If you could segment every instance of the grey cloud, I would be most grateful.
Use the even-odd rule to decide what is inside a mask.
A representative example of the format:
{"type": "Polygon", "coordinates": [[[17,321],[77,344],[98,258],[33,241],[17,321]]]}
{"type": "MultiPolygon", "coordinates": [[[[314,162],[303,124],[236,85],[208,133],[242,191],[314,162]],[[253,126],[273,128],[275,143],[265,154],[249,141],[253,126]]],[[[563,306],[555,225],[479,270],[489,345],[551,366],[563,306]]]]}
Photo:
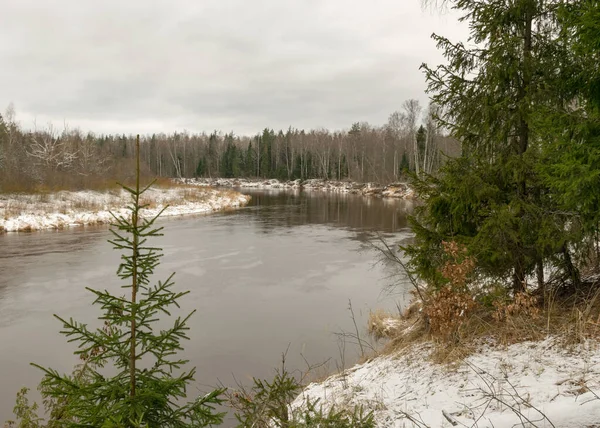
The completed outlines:
{"type": "Polygon", "coordinates": [[[424,78],[417,68],[423,61],[436,63],[442,60],[429,37],[433,31],[464,38],[466,31],[457,25],[454,17],[431,14],[420,9],[419,0],[374,0],[370,2],[347,0],[289,0],[117,1],[89,2],[70,0],[59,1],[0,0],[0,108],[13,101],[23,122],[36,117],[61,124],[65,119],[74,126],[89,127],[98,132],[169,132],[186,128],[191,131],[232,130],[239,134],[255,132],[267,126],[278,129],[290,126],[302,128],[325,127],[334,129],[347,128],[356,120],[380,124],[409,97],[426,102],[424,78]]]}

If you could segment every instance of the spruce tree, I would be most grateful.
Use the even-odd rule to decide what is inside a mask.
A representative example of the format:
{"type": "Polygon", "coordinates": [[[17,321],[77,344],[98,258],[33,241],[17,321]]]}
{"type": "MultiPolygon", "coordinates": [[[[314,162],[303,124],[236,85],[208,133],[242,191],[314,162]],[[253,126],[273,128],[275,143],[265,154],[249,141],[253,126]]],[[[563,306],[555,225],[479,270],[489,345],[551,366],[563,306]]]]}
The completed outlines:
{"type": "Polygon", "coordinates": [[[425,152],[427,136],[427,132],[423,125],[422,125],[418,128],[415,139],[416,137],[417,148],[419,153],[418,158],[421,162],[425,157],[426,153],[425,152]]]}
{"type": "Polygon", "coordinates": [[[245,160],[244,165],[245,163],[245,176],[252,177],[256,176],[257,169],[256,164],[256,154],[255,150],[252,145],[252,142],[250,141],[247,148],[245,160]]]}
{"type": "Polygon", "coordinates": [[[398,170],[399,176],[406,176],[406,175],[410,170],[410,163],[406,151],[403,151],[403,152],[400,163],[399,162],[398,170]]]}
{"type": "MultiPolygon", "coordinates": [[[[576,257],[575,263],[588,263],[590,253],[596,252],[595,262],[599,263],[600,249],[598,245],[600,234],[600,196],[598,192],[600,185],[600,70],[598,66],[600,59],[600,7],[596,0],[580,0],[562,3],[557,9],[557,17],[561,30],[558,36],[558,45],[563,50],[557,54],[561,59],[560,67],[554,73],[554,87],[560,91],[561,103],[554,108],[541,110],[539,120],[546,131],[544,137],[548,142],[543,153],[544,157],[539,169],[545,183],[552,191],[557,208],[556,212],[566,219],[564,228],[569,234],[569,241],[576,257]]],[[[577,273],[573,272],[570,276],[577,282],[577,273]]],[[[563,263],[570,261],[563,256],[563,263]]]]}
{"type": "Polygon", "coordinates": [[[263,131],[260,141],[261,141],[260,150],[260,176],[266,178],[270,178],[272,173],[272,146],[274,142],[276,137],[274,131],[267,128],[266,127],[263,131]]]}
{"type": "Polygon", "coordinates": [[[171,328],[158,330],[157,324],[162,316],[171,316],[171,310],[179,308],[178,301],[189,292],[174,291],[173,274],[163,281],[151,286],[151,276],[161,257],[161,250],[148,244],[150,238],[161,236],[162,227],[154,225],[159,215],[149,219],[140,217],[142,195],[150,186],[140,187],[139,135],[136,141],[137,163],[135,187],[122,186],[131,196],[128,216],[114,216],[112,245],[123,253],[117,273],[129,295],[125,297],[112,294],[108,291],[88,289],[95,297],[94,304],[101,308],[103,314],[98,318],[105,324],[100,328],[93,329],[82,323],[54,315],[63,325],[62,332],[70,342],[76,342],[79,348],[75,353],[85,360],[89,371],[85,377],[63,375],[52,369],[35,365],[45,372],[41,387],[48,398],[62,400],[68,420],[50,421],[55,424],[77,427],[200,427],[221,423],[222,415],[215,412],[214,406],[220,403],[220,389],[184,404],[189,384],[194,380],[195,369],[184,370],[187,360],[176,356],[183,349],[181,341],[187,339],[188,322],[193,312],[182,318],[177,316],[171,328]]]}
{"type": "Polygon", "coordinates": [[[242,150],[234,145],[232,151],[232,159],[231,164],[232,176],[237,178],[242,176],[243,164],[243,159],[242,150]]]}
{"type": "Polygon", "coordinates": [[[219,152],[218,148],[219,142],[218,137],[216,131],[209,136],[208,147],[208,155],[206,165],[206,169],[209,177],[219,176],[219,152]]]}
{"type": "Polygon", "coordinates": [[[199,159],[195,173],[195,177],[202,177],[205,175],[206,169],[206,157],[204,156],[199,159]]]}
{"type": "Polygon", "coordinates": [[[417,243],[407,248],[413,269],[424,278],[436,283],[444,282],[438,273],[444,257],[442,241],[455,240],[466,246],[478,262],[478,273],[504,282],[511,279],[514,291],[523,290],[527,276],[535,272],[541,285],[543,281],[543,262],[568,251],[568,236],[564,233],[565,218],[548,214],[554,211],[554,200],[539,174],[540,155],[546,143],[536,115],[539,109],[556,107],[559,96],[552,84],[554,71],[560,66],[561,57],[557,55],[555,2],[548,0],[457,0],[452,3],[470,27],[470,46],[437,35],[433,36],[449,63],[433,68],[423,64],[432,101],[442,109],[437,116],[438,123],[462,143],[462,156],[446,163],[437,177],[418,177],[413,184],[426,203],[418,209],[413,224],[417,243]]]}

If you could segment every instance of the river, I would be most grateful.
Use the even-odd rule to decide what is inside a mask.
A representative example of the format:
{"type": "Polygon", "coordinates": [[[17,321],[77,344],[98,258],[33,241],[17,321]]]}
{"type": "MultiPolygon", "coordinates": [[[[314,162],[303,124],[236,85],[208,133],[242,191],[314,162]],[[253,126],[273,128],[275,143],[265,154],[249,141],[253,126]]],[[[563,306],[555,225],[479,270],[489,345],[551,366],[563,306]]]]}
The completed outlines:
{"type": "MultiPolygon", "coordinates": [[[[359,358],[359,349],[353,345],[341,346],[336,332],[355,331],[347,305],[351,301],[362,335],[370,309],[381,308],[391,309],[406,302],[408,286],[397,278],[391,278],[393,267],[375,263],[378,253],[367,243],[378,233],[385,234],[387,240],[395,244],[410,238],[406,216],[412,205],[405,201],[329,193],[242,189],[253,197],[247,208],[205,216],[191,216],[161,220],[165,235],[154,241],[165,253],[154,279],[164,279],[174,271],[177,289],[192,291],[182,302],[181,314],[197,309],[190,322],[189,341],[184,342],[185,356],[197,368],[196,385],[190,389],[190,396],[217,384],[234,385],[234,378],[248,385],[252,376],[269,377],[280,362],[282,353],[287,349],[287,367],[292,370],[306,368],[305,359],[313,365],[330,360],[318,373],[333,372],[343,364],[348,367],[359,358]],[[397,286],[392,294],[386,291],[394,280],[397,286]]],[[[41,377],[40,371],[28,364],[34,362],[68,373],[78,360],[73,356],[74,344],[69,344],[59,333],[61,325],[51,314],[86,322],[93,326],[100,311],[90,305],[93,299],[85,287],[107,289],[118,292],[119,281],[115,274],[120,255],[107,243],[110,233],[105,226],[64,230],[0,235],[0,425],[12,415],[15,394],[23,385],[35,389],[41,377]]]]}

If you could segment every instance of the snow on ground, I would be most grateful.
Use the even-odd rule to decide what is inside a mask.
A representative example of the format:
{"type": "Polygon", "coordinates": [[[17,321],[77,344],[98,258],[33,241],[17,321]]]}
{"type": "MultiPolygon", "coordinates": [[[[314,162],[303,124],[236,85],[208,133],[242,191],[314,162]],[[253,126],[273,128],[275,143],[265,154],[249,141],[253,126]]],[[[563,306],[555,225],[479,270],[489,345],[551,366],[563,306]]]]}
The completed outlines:
{"type": "MultiPolygon", "coordinates": [[[[129,215],[126,207],[130,200],[130,194],[123,190],[106,192],[86,191],[69,192],[65,191],[49,194],[20,194],[0,195],[0,232],[28,231],[46,229],[61,229],[67,227],[111,223],[114,219],[111,214],[119,215],[129,215]]],[[[149,206],[141,211],[142,217],[153,217],[168,205],[162,216],[172,216],[205,213],[243,206],[249,201],[250,197],[236,192],[182,187],[171,188],[150,188],[142,197],[142,201],[149,206]]]]}
{"type": "Polygon", "coordinates": [[[540,342],[527,342],[504,347],[483,346],[478,352],[453,368],[432,363],[428,358],[433,349],[431,344],[415,345],[410,351],[393,356],[380,356],[371,361],[354,367],[341,374],[333,376],[321,383],[310,384],[292,406],[297,408],[309,396],[311,400],[318,399],[326,406],[335,404],[337,408],[349,405],[363,405],[375,412],[378,427],[453,427],[443,413],[458,426],[506,428],[511,427],[558,427],[567,428],[600,427],[600,398],[593,394],[600,391],[600,351],[589,345],[568,350],[554,338],[540,342]]]}
{"type": "Polygon", "coordinates": [[[310,191],[323,191],[341,193],[361,194],[367,196],[375,196],[405,199],[414,199],[415,195],[413,190],[405,183],[395,183],[384,186],[374,183],[360,183],[345,181],[341,181],[317,179],[281,181],[274,179],[258,180],[260,179],[202,178],[195,178],[193,179],[180,179],[184,183],[198,186],[271,189],[300,189],[310,191]]]}

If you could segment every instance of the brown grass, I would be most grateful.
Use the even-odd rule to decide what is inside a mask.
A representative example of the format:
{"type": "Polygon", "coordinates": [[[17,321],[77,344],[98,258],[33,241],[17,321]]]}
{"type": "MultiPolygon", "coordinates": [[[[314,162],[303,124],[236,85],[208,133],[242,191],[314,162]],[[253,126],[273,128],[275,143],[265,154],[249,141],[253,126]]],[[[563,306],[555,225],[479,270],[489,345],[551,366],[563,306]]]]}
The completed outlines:
{"type": "Polygon", "coordinates": [[[6,197],[0,197],[0,215],[6,220],[12,217],[16,217],[22,214],[30,212],[43,213],[55,213],[67,214],[72,211],[97,211],[105,208],[103,204],[98,201],[90,199],[70,199],[67,194],[53,193],[35,193],[29,194],[4,195],[6,197]]]}
{"type": "MultiPolygon", "coordinates": [[[[62,191],[93,190],[99,191],[116,190],[120,188],[118,179],[114,178],[98,177],[89,177],[82,181],[56,180],[48,181],[40,183],[22,182],[11,180],[4,181],[0,187],[0,194],[47,194],[62,191]]],[[[120,182],[131,185],[134,181],[126,178],[120,182]]]]}
{"type": "MultiPolygon", "coordinates": [[[[135,163],[133,158],[126,159],[115,159],[108,163],[100,170],[86,174],[82,174],[71,171],[43,169],[38,169],[35,178],[22,171],[0,171],[0,194],[14,194],[23,193],[28,194],[55,193],[59,191],[68,191],[89,190],[104,191],[112,189],[119,189],[119,182],[130,186],[135,183],[135,163]]],[[[140,173],[142,181],[148,183],[153,179],[153,175],[146,165],[142,164],[140,173]]]]}
{"type": "Polygon", "coordinates": [[[147,208],[155,208],[159,205],[168,205],[175,206],[184,204],[188,202],[203,203],[209,199],[213,191],[212,189],[176,185],[171,187],[163,187],[153,186],[153,188],[167,189],[172,188],[177,189],[177,193],[163,198],[157,199],[153,197],[152,193],[147,193],[141,197],[141,204],[147,208]]]}
{"type": "Polygon", "coordinates": [[[369,314],[368,325],[368,332],[375,340],[388,339],[396,337],[402,334],[407,327],[405,321],[409,317],[400,317],[380,309],[369,314]]]}
{"type": "Polygon", "coordinates": [[[469,257],[465,249],[452,242],[443,242],[447,260],[440,272],[448,282],[439,288],[430,287],[419,294],[423,299],[410,306],[394,321],[389,314],[378,312],[372,313],[369,322],[369,331],[374,338],[388,338],[389,342],[383,352],[388,353],[397,352],[416,343],[431,342],[435,347],[431,357],[435,362],[448,363],[459,361],[472,353],[483,343],[503,346],[526,341],[538,341],[550,336],[558,337],[566,347],[591,339],[600,339],[600,275],[593,271],[586,271],[587,280],[576,290],[560,282],[546,284],[545,289],[532,293],[523,292],[511,295],[506,287],[498,287],[492,292],[485,287],[477,286],[471,275],[476,261],[469,257]]]}
{"type": "MultiPolygon", "coordinates": [[[[97,200],[93,198],[85,199],[66,192],[50,192],[48,188],[40,188],[32,193],[0,194],[0,216],[6,220],[29,212],[42,213],[58,213],[67,214],[71,212],[96,211],[123,207],[128,201],[118,186],[110,189],[94,190],[111,196],[107,201],[97,200]]],[[[206,203],[216,190],[211,188],[175,183],[170,180],[162,179],[152,186],[152,190],[142,196],[141,203],[151,209],[159,206],[176,206],[191,202],[196,203],[206,203]]],[[[219,190],[219,196],[234,198],[239,194],[232,190],[219,190]]]]}
{"type": "Polygon", "coordinates": [[[142,185],[147,185],[153,182],[153,187],[162,188],[201,188],[208,189],[209,187],[198,186],[182,183],[171,178],[165,177],[158,177],[156,178],[147,178],[143,180],[142,185]]]}
{"type": "Polygon", "coordinates": [[[425,311],[420,311],[411,306],[401,315],[395,317],[398,321],[397,327],[386,331],[381,320],[392,315],[376,312],[369,318],[369,332],[375,337],[383,337],[389,340],[381,353],[386,354],[395,354],[416,344],[427,342],[435,346],[430,358],[437,363],[452,364],[462,360],[473,353],[483,344],[502,346],[528,341],[539,341],[551,336],[556,337],[567,349],[586,340],[600,340],[600,284],[589,284],[587,289],[562,297],[555,291],[536,300],[535,307],[531,305],[531,299],[524,305],[519,297],[506,302],[504,307],[499,310],[499,305],[484,306],[480,304],[466,317],[452,335],[443,335],[433,330],[425,311]]]}

